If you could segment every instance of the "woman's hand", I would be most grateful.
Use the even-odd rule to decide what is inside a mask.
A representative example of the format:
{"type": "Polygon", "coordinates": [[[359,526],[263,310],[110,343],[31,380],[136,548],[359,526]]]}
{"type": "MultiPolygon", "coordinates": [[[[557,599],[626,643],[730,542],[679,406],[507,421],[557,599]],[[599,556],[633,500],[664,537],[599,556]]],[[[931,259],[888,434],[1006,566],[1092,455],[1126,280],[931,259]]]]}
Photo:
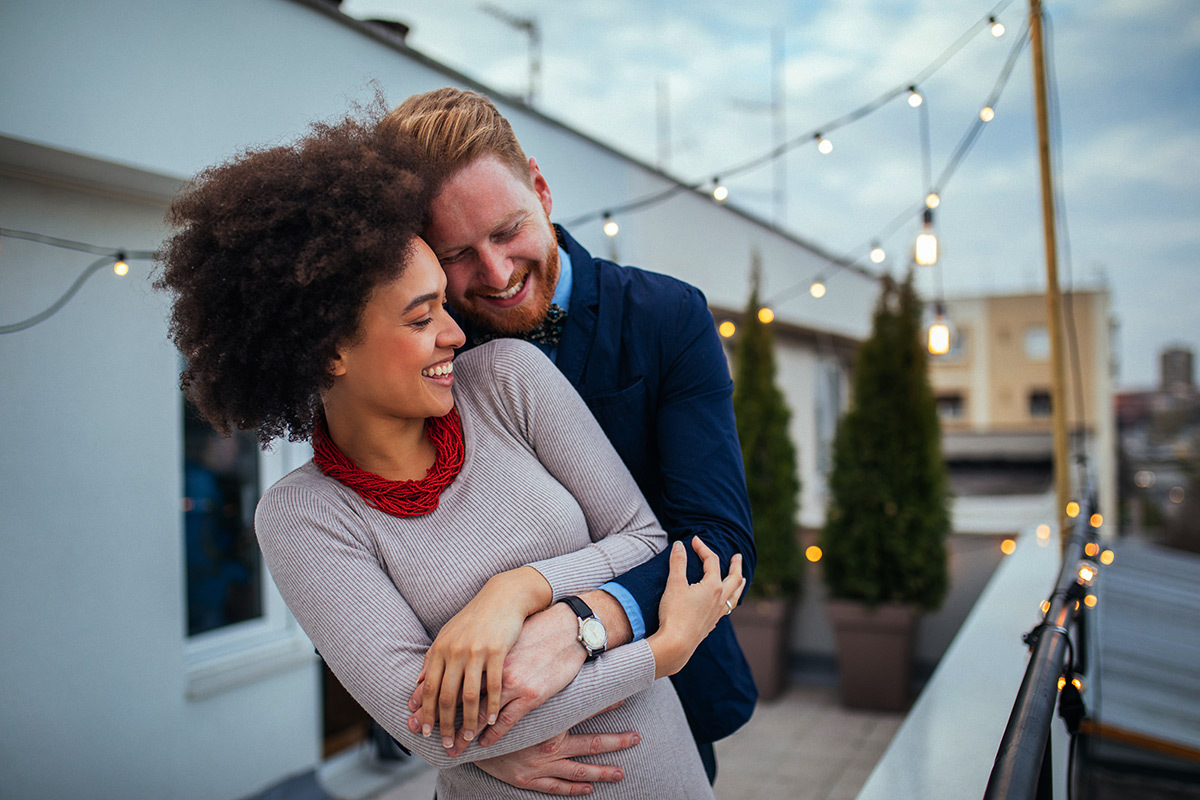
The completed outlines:
{"type": "Polygon", "coordinates": [[[464,718],[463,740],[472,741],[478,731],[475,721],[481,718],[480,701],[485,674],[487,698],[486,718],[491,724],[499,713],[504,659],[516,640],[526,617],[549,605],[552,595],[551,587],[544,577],[533,567],[522,567],[493,576],[473,599],[442,628],[427,652],[419,680],[423,685],[420,719],[422,735],[431,736],[436,711],[444,746],[448,749],[454,746],[456,712],[461,696],[464,718]]]}
{"type": "Polygon", "coordinates": [[[687,582],[687,556],[684,544],[677,540],[672,547],[667,585],[659,606],[660,627],[648,638],[656,663],[656,678],[674,674],[684,666],[700,643],[713,629],[722,616],[730,613],[737,604],[745,585],[741,570],[742,557],[739,553],[731,559],[729,574],[721,580],[719,557],[696,536],[692,543],[693,549],[702,561],[704,572],[702,580],[694,585],[687,582]]]}

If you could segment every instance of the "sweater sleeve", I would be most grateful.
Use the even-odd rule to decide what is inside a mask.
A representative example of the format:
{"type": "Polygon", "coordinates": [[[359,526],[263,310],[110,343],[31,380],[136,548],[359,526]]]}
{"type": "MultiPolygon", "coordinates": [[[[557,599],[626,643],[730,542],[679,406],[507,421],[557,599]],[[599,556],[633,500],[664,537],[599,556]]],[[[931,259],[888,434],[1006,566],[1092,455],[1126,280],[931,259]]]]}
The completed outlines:
{"type": "Polygon", "coordinates": [[[575,593],[591,590],[644,562],[666,548],[667,536],[622,460],[574,387],[538,348],[520,340],[504,339],[494,341],[467,353],[466,357],[484,360],[489,371],[488,379],[474,381],[476,391],[488,391],[498,421],[526,442],[551,475],[571,493],[584,512],[591,544],[574,552],[531,563],[552,586],[554,601],[575,593]]]}
{"type": "Polygon", "coordinates": [[[645,642],[624,646],[585,666],[573,683],[537,710],[532,711],[499,742],[485,750],[473,743],[465,753],[451,760],[436,737],[426,738],[409,732],[407,703],[432,639],[381,566],[365,522],[347,504],[316,486],[284,482],[266,492],[256,511],[256,529],[266,564],[288,607],[345,688],[394,738],[437,768],[446,768],[535,745],[653,684],[654,658],[645,642]]]}

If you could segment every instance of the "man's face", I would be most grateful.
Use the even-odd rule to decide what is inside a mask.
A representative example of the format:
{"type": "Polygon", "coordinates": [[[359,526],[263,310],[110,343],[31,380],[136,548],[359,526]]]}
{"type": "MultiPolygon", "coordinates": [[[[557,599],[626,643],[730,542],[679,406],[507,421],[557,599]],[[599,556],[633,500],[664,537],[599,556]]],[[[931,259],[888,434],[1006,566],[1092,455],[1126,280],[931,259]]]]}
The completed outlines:
{"type": "Polygon", "coordinates": [[[459,171],[446,183],[432,206],[432,221],[424,236],[446,273],[448,302],[457,312],[474,323],[503,334],[525,333],[542,321],[555,291],[560,271],[556,238],[548,218],[552,207],[549,189],[533,158],[529,166],[532,187],[496,157],[486,154],[459,171]]]}

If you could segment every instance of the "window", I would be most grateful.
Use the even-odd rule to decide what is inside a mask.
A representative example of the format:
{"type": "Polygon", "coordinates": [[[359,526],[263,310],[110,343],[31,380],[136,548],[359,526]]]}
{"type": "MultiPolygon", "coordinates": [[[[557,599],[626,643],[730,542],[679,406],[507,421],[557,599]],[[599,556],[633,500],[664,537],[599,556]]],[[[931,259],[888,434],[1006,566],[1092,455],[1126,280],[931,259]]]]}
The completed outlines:
{"type": "Polygon", "coordinates": [[[838,423],[843,410],[843,372],[838,362],[832,358],[823,358],[817,364],[816,375],[817,379],[816,396],[816,420],[817,446],[816,451],[818,471],[822,474],[828,474],[832,467],[832,446],[838,423]]]}
{"type": "Polygon", "coordinates": [[[1029,393],[1029,413],[1031,417],[1038,418],[1050,417],[1052,413],[1052,404],[1050,392],[1045,390],[1035,390],[1029,393]]]}
{"type": "Polygon", "coordinates": [[[956,393],[937,395],[936,400],[937,413],[940,419],[945,420],[958,420],[963,418],[965,406],[963,395],[956,393]]]}
{"type": "Polygon", "coordinates": [[[253,435],[239,432],[225,438],[211,429],[190,402],[184,401],[184,484],[181,504],[185,542],[187,635],[192,636],[261,617],[263,613],[262,564],[253,528],[253,515],[259,496],[260,474],[257,442],[253,435]]]}
{"type": "Polygon", "coordinates": [[[1050,345],[1047,328],[1043,325],[1036,325],[1026,328],[1024,336],[1024,351],[1027,358],[1032,361],[1044,361],[1049,358],[1050,350],[1050,345]]]}

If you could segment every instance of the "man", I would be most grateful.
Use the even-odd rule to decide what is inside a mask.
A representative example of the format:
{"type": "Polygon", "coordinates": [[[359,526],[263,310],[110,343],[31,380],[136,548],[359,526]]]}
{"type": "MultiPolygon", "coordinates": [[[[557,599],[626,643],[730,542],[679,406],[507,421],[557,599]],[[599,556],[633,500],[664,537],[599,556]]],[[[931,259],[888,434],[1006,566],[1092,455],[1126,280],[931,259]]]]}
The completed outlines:
{"type": "MultiPolygon", "coordinates": [[[[749,507],[731,400],[732,382],[704,297],[697,289],[672,278],[592,258],[563,228],[551,225],[552,193],[534,158],[526,158],[508,123],[487,98],[472,92],[443,89],[410,98],[381,121],[381,134],[413,137],[446,172],[425,237],[446,271],[448,302],[464,324],[468,347],[498,336],[519,336],[537,343],[578,390],[636,480],[672,541],[697,535],[717,553],[725,571],[733,554],[743,554],[745,578],[751,578],[755,562],[749,507]]],[[[480,738],[482,746],[496,740],[524,714],[572,681],[588,655],[578,634],[589,610],[606,625],[609,649],[653,632],[669,566],[667,552],[581,598],[588,608],[581,611],[560,602],[528,619],[504,666],[504,685],[518,696],[480,738]]],[[[711,743],[739,728],[751,715],[757,692],[728,620],[722,621],[673,680],[711,781],[717,771],[711,743]]],[[[618,770],[570,760],[574,756],[617,750],[635,743],[632,732],[601,738],[564,735],[542,746],[477,763],[490,774],[516,786],[558,794],[578,794],[586,781],[621,779],[618,770]]],[[[703,571],[691,553],[688,580],[698,581],[703,571]]]]}

